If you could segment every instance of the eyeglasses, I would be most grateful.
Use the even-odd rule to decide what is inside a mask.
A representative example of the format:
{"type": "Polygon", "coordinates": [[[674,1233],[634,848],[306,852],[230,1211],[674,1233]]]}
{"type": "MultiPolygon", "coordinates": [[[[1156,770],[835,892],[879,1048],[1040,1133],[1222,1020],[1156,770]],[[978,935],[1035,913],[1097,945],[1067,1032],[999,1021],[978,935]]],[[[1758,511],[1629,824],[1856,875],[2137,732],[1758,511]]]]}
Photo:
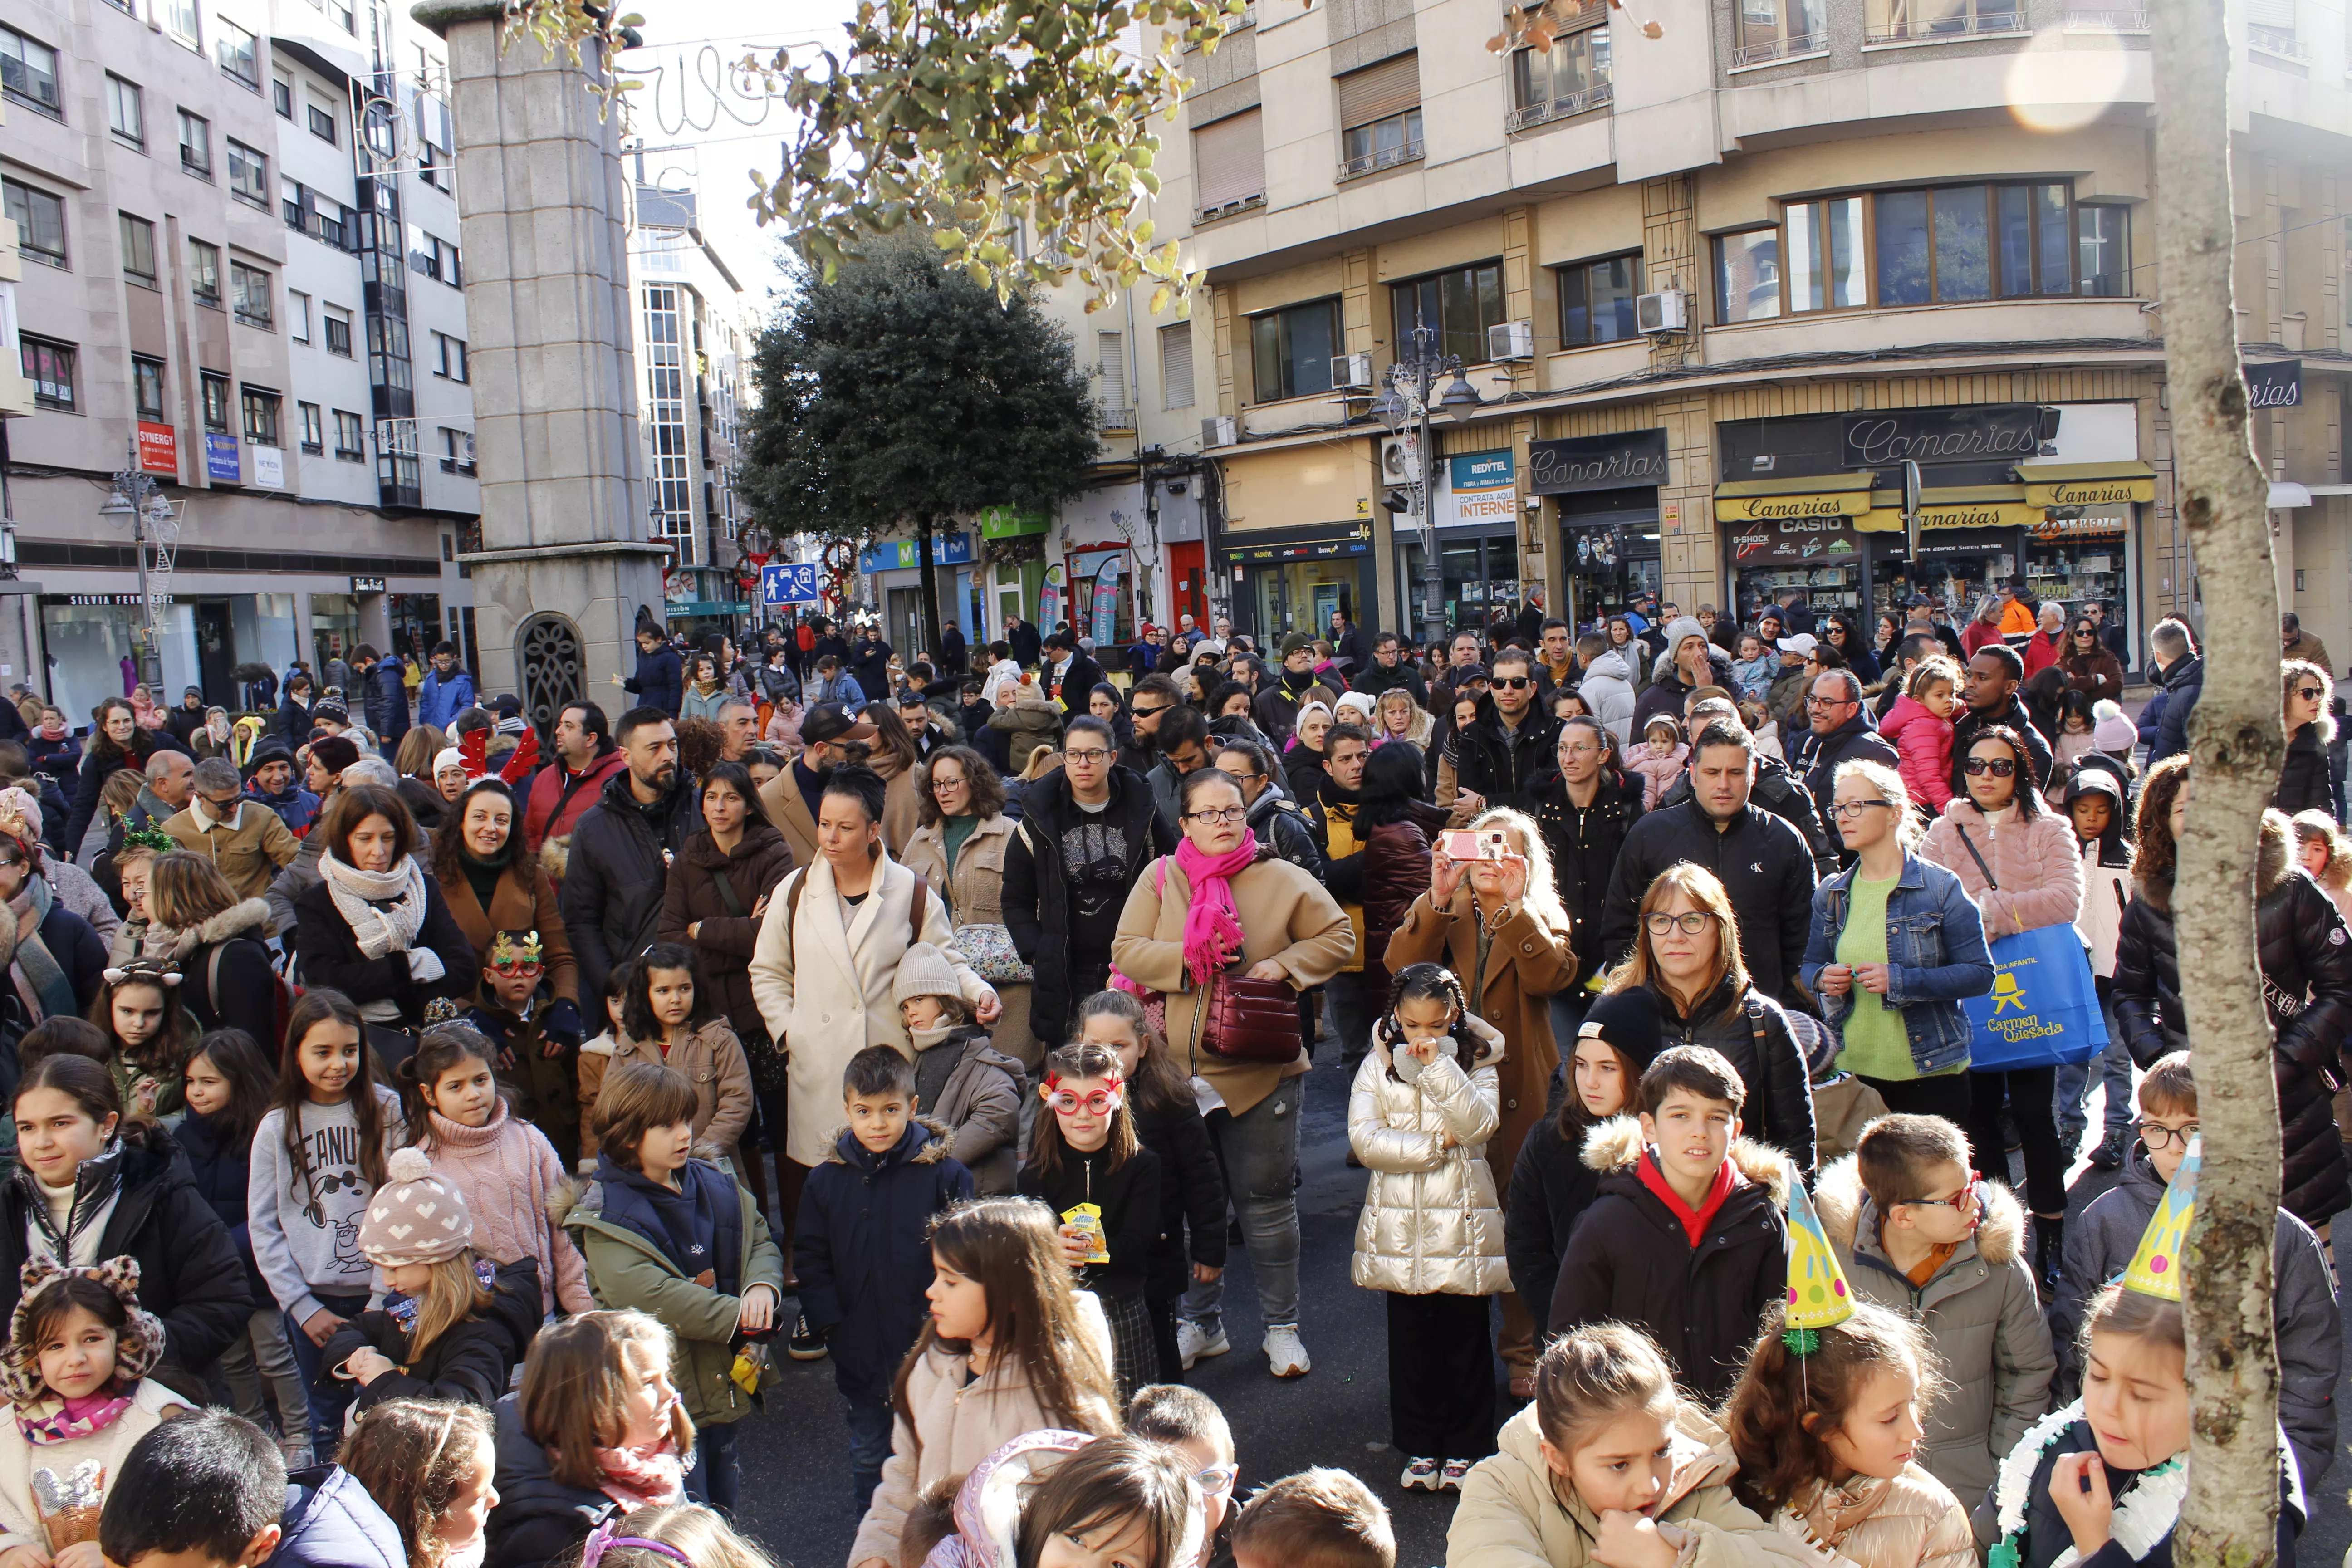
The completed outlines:
{"type": "Polygon", "coordinates": [[[932,783],[933,794],[964,789],[968,782],[961,776],[950,775],[946,776],[934,775],[932,783]]]}
{"type": "Polygon", "coordinates": [[[2306,700],[2318,700],[2326,695],[2326,689],[2319,687],[2302,687],[2297,689],[2297,695],[2306,700]]]}
{"type": "Polygon", "coordinates": [[[1981,1174],[1971,1169],[1967,1183],[1952,1196],[1945,1198],[1922,1198],[1908,1200],[1894,1206],[1948,1206],[1962,1212],[1979,1205],[1981,1200],[1981,1174]]]}
{"type": "Polygon", "coordinates": [[[1082,1109],[1090,1114],[1097,1116],[1108,1115],[1118,1110],[1123,1102],[1121,1093],[1116,1089],[1096,1089],[1082,1096],[1072,1090],[1055,1090],[1046,1097],[1047,1105],[1058,1115],[1068,1116],[1076,1114],[1082,1109]]]}
{"type": "Polygon", "coordinates": [[[1194,1480],[1205,1498],[1221,1496],[1229,1492],[1238,1479],[1238,1464],[1212,1467],[1196,1472],[1194,1480]]]}
{"type": "Polygon", "coordinates": [[[1685,935],[1698,935],[1716,917],[1712,912],[1695,911],[1679,914],[1654,912],[1643,916],[1643,926],[1653,936],[1664,936],[1678,927],[1685,935]]]}
{"type": "Polygon", "coordinates": [[[1856,700],[1846,697],[1808,695],[1805,699],[1805,704],[1810,708],[1831,708],[1849,705],[1853,705],[1856,700]]]}
{"type": "Polygon", "coordinates": [[[2135,1125],[2143,1142],[2151,1151],[2163,1150],[2177,1141],[2184,1149],[2200,1134],[2200,1123],[2193,1121],[2179,1129],[2172,1129],[2154,1121],[2142,1121],[2135,1125]]]}
{"type": "Polygon", "coordinates": [[[1891,804],[1882,799],[1841,801],[1833,804],[1831,807],[1832,815],[1842,817],[1858,817],[1869,808],[1891,808],[1891,804]]]}
{"type": "Polygon", "coordinates": [[[488,966],[491,973],[502,978],[521,978],[535,977],[543,973],[543,963],[533,961],[494,964],[488,966]]]}
{"type": "Polygon", "coordinates": [[[1267,776],[1263,771],[1248,771],[1234,769],[1225,769],[1227,773],[1238,779],[1252,779],[1267,776]]]}
{"type": "Polygon", "coordinates": [[[1090,765],[1107,761],[1114,754],[1107,750],[1096,748],[1066,750],[1064,754],[1066,763],[1090,765]]]}
{"type": "Polygon", "coordinates": [[[1493,688],[1504,689],[1521,689],[1533,686],[1535,682],[1528,677],[1506,678],[1499,677],[1492,679],[1490,684],[1493,688]]]}
{"type": "Polygon", "coordinates": [[[1214,825],[1221,824],[1238,824],[1246,820],[1247,809],[1242,805],[1227,808],[1214,808],[1183,815],[1188,819],[1214,825]]]}
{"type": "Polygon", "coordinates": [[[1964,762],[1964,772],[1970,776],[1989,776],[2004,779],[2011,777],[2017,769],[2013,759],[1989,759],[1970,757],[1964,762]]]}

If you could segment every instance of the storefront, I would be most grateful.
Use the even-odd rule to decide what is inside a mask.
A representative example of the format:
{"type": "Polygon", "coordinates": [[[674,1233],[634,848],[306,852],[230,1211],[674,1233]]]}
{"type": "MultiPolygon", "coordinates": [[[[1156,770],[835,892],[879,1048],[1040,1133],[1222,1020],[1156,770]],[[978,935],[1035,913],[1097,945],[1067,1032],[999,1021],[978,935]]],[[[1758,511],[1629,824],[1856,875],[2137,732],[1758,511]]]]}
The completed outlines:
{"type": "Polygon", "coordinates": [[[392,649],[411,661],[428,660],[435,647],[447,636],[443,626],[440,595],[435,594],[386,594],[386,605],[392,649]]]}
{"type": "Polygon", "coordinates": [[[1592,629],[1646,594],[1661,592],[1663,582],[1657,489],[1668,477],[1666,431],[1659,429],[1531,442],[1529,449],[1529,492],[1558,500],[1568,598],[1565,616],[1580,631],[1592,629]]]}
{"type": "Polygon", "coordinates": [[[1225,594],[1236,632],[1250,634],[1263,649],[1272,650],[1289,634],[1324,635],[1335,610],[1360,623],[1376,604],[1376,563],[1370,552],[1377,446],[1367,439],[1292,445],[1222,460],[1223,514],[1212,542],[1211,566],[1225,594]]]}
{"type": "Polygon", "coordinates": [[[1070,588],[1068,620],[1082,637],[1091,637],[1096,644],[1098,655],[1121,648],[1133,642],[1137,623],[1132,552],[1121,545],[1078,546],[1067,558],[1066,574],[1070,588]]]}
{"type": "Polygon", "coordinates": [[[1252,635],[1269,651],[1292,632],[1326,636],[1334,611],[1355,622],[1374,595],[1374,564],[1370,552],[1370,526],[1368,522],[1286,531],[1268,540],[1252,534],[1247,544],[1229,544],[1223,553],[1232,571],[1235,630],[1252,635]]]}
{"type": "MultiPolygon", "coordinates": [[[[859,556],[858,570],[872,582],[873,602],[883,611],[883,639],[909,664],[929,649],[931,640],[923,635],[920,548],[919,540],[900,539],[870,544],[859,556]]],[[[973,538],[968,531],[936,532],[932,539],[932,562],[940,616],[944,619],[956,613],[956,568],[967,568],[973,563],[973,538]]]]}
{"type": "MultiPolygon", "coordinates": [[[[339,658],[348,660],[351,650],[362,641],[360,608],[356,593],[315,593],[310,595],[311,658],[310,661],[314,679],[323,680],[323,672],[331,660],[339,658]]],[[[381,593],[383,585],[379,579],[375,583],[374,592],[381,593]]]]}
{"type": "MultiPolygon", "coordinates": [[[[1449,630],[1485,626],[1496,613],[1517,616],[1522,589],[1517,534],[1518,495],[1514,454],[1507,449],[1448,456],[1438,469],[1437,530],[1445,625],[1449,630]]],[[[1424,622],[1422,574],[1425,558],[1424,537],[1418,529],[1398,531],[1397,557],[1397,626],[1419,630],[1424,622]]]]}
{"type": "Polygon", "coordinates": [[[1765,605],[1777,602],[1791,589],[1803,589],[1815,610],[1843,609],[1860,616],[1869,593],[1866,542],[1853,523],[1872,509],[1870,474],[1731,482],[1717,488],[1715,517],[1726,541],[1731,584],[1730,604],[1741,625],[1748,624],[1765,605]]]}

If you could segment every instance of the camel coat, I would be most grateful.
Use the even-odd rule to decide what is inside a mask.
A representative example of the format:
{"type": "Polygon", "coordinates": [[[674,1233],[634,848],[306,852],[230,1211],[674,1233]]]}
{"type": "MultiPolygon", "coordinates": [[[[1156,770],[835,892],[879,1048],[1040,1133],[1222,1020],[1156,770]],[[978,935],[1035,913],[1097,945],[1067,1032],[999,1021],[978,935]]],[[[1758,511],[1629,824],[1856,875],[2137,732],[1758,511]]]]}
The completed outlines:
{"type": "Polygon", "coordinates": [[[559,910],[554,884],[543,868],[536,872],[529,893],[516,868],[510,864],[502,871],[486,911],[462,870],[439,883],[447,907],[478,958],[485,963],[497,933],[501,931],[536,931],[540,936],[547,981],[551,996],[579,1004],[577,963],[559,910]]]}
{"type": "Polygon", "coordinates": [[[870,765],[886,783],[886,797],[881,822],[884,844],[893,856],[902,856],[920,822],[915,765],[902,765],[894,754],[877,748],[870,759],[870,765]]]}
{"type": "Polygon", "coordinates": [[[793,773],[797,762],[787,764],[783,772],[762,786],[760,792],[761,807],[769,820],[784,837],[796,866],[809,866],[821,858],[816,837],[816,823],[793,773]]]}
{"type": "MultiPolygon", "coordinates": [[[[944,890],[953,925],[1005,924],[1001,901],[1005,858],[1018,825],[1000,812],[982,820],[965,841],[952,870],[945,863],[945,837],[940,823],[918,827],[908,841],[900,862],[926,879],[935,891],[944,890]]],[[[1030,1035],[1032,984],[1024,983],[997,985],[1004,1014],[989,1030],[994,1047],[1033,1069],[1041,1062],[1045,1047],[1030,1035]]]]}
{"type": "MultiPolygon", "coordinates": [[[[1181,1070],[1206,1080],[1236,1117],[1245,1113],[1275,1090],[1280,1080],[1309,1070],[1306,1052],[1286,1066],[1228,1062],[1210,1053],[1200,1043],[1207,988],[1193,989],[1183,963],[1183,929],[1192,900],[1190,884],[1172,855],[1149,864],[1128,898],[1113,943],[1113,962],[1119,972],[1139,984],[1165,993],[1168,1042],[1181,1070]]],[[[1239,967],[1244,972],[1264,959],[1281,963],[1294,987],[1302,990],[1330,981],[1354,951],[1355,936],[1347,916],[1319,881],[1260,845],[1257,860],[1231,879],[1236,910],[1244,935],[1239,967]]]]}
{"type": "MultiPolygon", "coordinates": [[[[914,1060],[914,1047],[902,1024],[894,993],[898,965],[913,940],[915,874],[884,850],[877,855],[872,892],[854,909],[840,900],[830,862],[821,857],[778,885],[763,919],[750,968],[752,993],[771,1035],[788,1059],[790,1119],[785,1148],[789,1158],[811,1168],[827,1158],[841,1119],[843,1070],[859,1049],[888,1044],[914,1060]],[[805,884],[795,909],[794,889],[805,884]]],[[[961,996],[974,1005],[995,994],[958,953],[945,899],[927,892],[919,940],[940,947],[956,971],[961,996]]]]}
{"type": "MultiPolygon", "coordinates": [[[[694,1121],[696,1142],[730,1160],[750,1119],[753,1101],[748,1060],[731,1025],[721,1016],[697,1026],[665,1057],[657,1042],[639,1041],[614,1029],[584,1044],[578,1061],[578,1088],[585,1121],[593,1126],[593,1110],[606,1074],[615,1067],[635,1061],[668,1066],[682,1074],[693,1086],[698,1101],[694,1121]]],[[[594,1142],[591,1131],[583,1145],[594,1142]]]]}

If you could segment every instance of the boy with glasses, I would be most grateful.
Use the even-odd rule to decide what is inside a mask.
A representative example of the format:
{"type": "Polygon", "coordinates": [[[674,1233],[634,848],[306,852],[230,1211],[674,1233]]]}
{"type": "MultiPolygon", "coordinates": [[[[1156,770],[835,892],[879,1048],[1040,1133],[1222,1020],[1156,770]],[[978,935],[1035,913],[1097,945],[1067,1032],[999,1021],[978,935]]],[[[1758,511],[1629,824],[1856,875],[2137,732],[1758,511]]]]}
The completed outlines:
{"type": "Polygon", "coordinates": [[[1852,1154],[1822,1170],[1816,1189],[1817,1207],[1851,1289],[1918,1321],[1928,1333],[1951,1388],[1928,1414],[1916,1460],[1960,1497],[1982,1498],[1994,1481],[1999,1462],[2044,1411],[2055,1359],[2031,1268],[2022,1257],[2023,1211],[2006,1185],[1987,1184],[1970,1166],[1969,1141],[1958,1126],[1940,1117],[1895,1113],[1870,1123],[1852,1154]]]}
{"type": "MultiPolygon", "coordinates": [[[[2137,1090],[2137,1138],[2116,1185],[2094,1200],[2067,1232],[2063,1284],[2051,1310],[2061,1350],[2060,1379],[2065,1393],[2078,1390],[2083,1371],[2076,1336],[2090,1298],[2123,1272],[2199,1130],[2199,1097],[2189,1050],[2162,1056],[2149,1068],[2137,1090]]],[[[2296,1458],[2306,1491],[2316,1487],[2332,1462],[2337,1427],[2332,1397],[2343,1359],[2341,1321],[2332,1276],[2319,1239],[2302,1221],[2283,1208],[2275,1216],[2273,1312],[2280,1373],[2278,1420],[2296,1458]]]]}

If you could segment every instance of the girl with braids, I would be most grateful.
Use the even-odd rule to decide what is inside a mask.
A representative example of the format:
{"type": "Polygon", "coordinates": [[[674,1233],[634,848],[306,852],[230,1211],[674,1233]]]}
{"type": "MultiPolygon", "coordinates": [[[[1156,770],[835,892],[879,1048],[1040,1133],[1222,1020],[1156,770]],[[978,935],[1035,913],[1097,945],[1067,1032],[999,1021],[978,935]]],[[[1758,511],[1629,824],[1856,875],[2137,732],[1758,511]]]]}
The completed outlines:
{"type": "Polygon", "coordinates": [[[1488,1297],[1510,1289],[1499,1203],[1484,1147],[1499,1125],[1497,1063],[1504,1054],[1504,1037],[1469,1010],[1460,981],[1444,966],[1422,962],[1400,971],[1351,1089],[1348,1117],[1350,1145],[1369,1173],[1351,1272],[1356,1284],[1386,1293],[1392,1442],[1407,1458],[1404,1488],[1458,1490],[1472,1464],[1494,1451],[1495,1395],[1488,1297]]]}
{"type": "Polygon", "coordinates": [[[359,1483],[397,1529],[408,1568],[480,1568],[487,1555],[486,1521],[499,1499],[494,1485],[494,1428],[488,1411],[470,1405],[404,1398],[380,1403],[359,1419],[339,1454],[340,1468],[359,1483]]]}

